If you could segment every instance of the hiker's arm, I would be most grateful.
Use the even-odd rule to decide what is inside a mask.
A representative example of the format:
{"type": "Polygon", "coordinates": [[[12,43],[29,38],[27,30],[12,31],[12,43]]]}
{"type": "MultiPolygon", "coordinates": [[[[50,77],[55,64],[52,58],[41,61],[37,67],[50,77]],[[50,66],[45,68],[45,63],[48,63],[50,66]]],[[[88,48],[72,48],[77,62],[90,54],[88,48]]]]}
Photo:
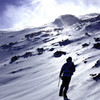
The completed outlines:
{"type": "Polygon", "coordinates": [[[59,76],[62,80],[62,75],[66,66],[66,64],[64,64],[61,69],[59,76]]]}
{"type": "Polygon", "coordinates": [[[61,79],[62,77],[63,70],[61,69],[59,76],[61,79]]]}
{"type": "Polygon", "coordinates": [[[59,76],[61,79],[62,77],[62,75],[64,71],[63,72],[65,65],[66,64],[64,64],[61,69],[59,76]]]}

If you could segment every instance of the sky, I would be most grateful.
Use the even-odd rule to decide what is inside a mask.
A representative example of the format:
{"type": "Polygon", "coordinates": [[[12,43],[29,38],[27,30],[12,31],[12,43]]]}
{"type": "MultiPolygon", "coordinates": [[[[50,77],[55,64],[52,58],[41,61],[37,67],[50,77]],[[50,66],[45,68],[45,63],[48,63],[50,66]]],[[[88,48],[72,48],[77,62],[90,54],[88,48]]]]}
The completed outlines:
{"type": "Polygon", "coordinates": [[[48,23],[52,21],[59,16],[65,14],[70,14],[75,15],[77,16],[86,14],[91,13],[99,13],[100,11],[100,0],[0,0],[0,29],[18,28],[31,27],[39,26],[43,24],[48,23]]]}

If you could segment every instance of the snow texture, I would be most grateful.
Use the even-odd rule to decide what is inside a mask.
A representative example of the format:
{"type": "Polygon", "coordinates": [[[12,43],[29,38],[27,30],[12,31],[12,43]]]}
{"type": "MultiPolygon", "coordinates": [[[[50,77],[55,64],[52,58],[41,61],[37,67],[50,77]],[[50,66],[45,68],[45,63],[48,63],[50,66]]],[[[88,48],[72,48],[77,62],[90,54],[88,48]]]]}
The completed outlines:
{"type": "MultiPolygon", "coordinates": [[[[95,14],[91,15],[88,14],[80,18],[78,18],[72,15],[65,15],[61,16],[55,20],[55,21],[48,25],[46,25],[36,28],[25,29],[17,31],[0,31],[0,100],[63,100],[63,97],[58,97],[59,91],[58,83],[59,81],[59,73],[62,66],[66,61],[66,58],[70,56],[73,58],[73,62],[74,62],[76,66],[76,70],[72,78],[68,92],[68,98],[71,100],[99,100],[100,96],[100,41],[100,16],[99,14],[95,14]]],[[[61,85],[61,80],[60,83],[61,85]]]]}

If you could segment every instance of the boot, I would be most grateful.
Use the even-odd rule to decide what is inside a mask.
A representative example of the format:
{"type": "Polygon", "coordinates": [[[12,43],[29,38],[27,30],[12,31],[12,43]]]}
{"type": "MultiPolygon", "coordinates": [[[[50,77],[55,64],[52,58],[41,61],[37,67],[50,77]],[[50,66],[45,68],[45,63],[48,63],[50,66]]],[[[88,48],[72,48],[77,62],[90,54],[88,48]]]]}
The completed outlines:
{"type": "Polygon", "coordinates": [[[68,98],[66,94],[64,94],[64,98],[68,98]]]}
{"type": "Polygon", "coordinates": [[[67,98],[67,94],[66,96],[67,91],[65,89],[64,94],[64,98],[67,98]]]}
{"type": "Polygon", "coordinates": [[[59,94],[59,96],[63,96],[63,92],[60,91],[59,94]]]}

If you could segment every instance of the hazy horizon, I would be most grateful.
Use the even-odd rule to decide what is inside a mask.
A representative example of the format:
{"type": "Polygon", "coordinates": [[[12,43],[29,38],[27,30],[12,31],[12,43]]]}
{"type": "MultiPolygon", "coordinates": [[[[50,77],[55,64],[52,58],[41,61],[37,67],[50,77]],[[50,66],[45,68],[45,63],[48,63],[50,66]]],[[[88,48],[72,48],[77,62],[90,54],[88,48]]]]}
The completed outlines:
{"type": "Polygon", "coordinates": [[[85,0],[66,0],[68,1],[64,0],[19,0],[21,1],[15,0],[0,0],[0,29],[18,28],[29,27],[33,26],[37,26],[50,22],[56,18],[57,17],[64,14],[72,14],[77,16],[86,14],[91,13],[99,13],[100,7],[99,9],[100,3],[100,1],[98,0],[93,0],[89,1],[85,0]]]}

